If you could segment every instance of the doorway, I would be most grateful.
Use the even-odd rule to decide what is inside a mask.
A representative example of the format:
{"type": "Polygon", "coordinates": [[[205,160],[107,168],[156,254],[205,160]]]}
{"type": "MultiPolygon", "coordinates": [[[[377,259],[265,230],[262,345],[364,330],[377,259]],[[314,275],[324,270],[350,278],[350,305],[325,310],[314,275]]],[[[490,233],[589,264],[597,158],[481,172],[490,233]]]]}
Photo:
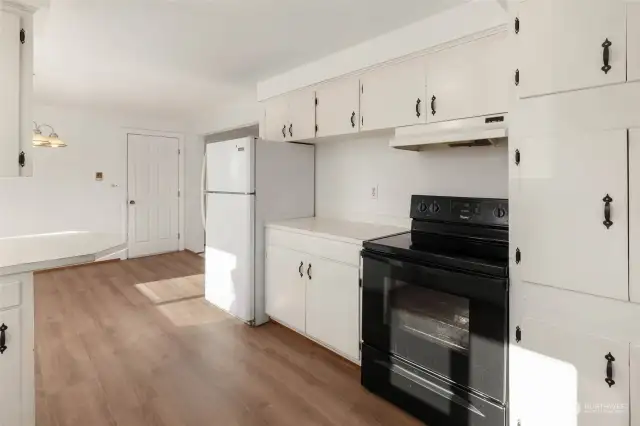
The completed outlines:
{"type": "Polygon", "coordinates": [[[153,135],[127,134],[128,163],[128,253],[130,258],[178,251],[180,239],[180,142],[178,138],[153,135]]]}

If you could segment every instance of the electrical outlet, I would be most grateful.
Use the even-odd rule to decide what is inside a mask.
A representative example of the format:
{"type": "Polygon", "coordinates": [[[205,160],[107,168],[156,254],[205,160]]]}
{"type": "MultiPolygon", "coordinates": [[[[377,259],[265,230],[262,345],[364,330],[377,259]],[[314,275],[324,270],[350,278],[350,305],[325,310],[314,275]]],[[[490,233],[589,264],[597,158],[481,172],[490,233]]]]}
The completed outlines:
{"type": "Polygon", "coordinates": [[[376,200],[378,199],[378,185],[374,185],[376,186],[372,186],[370,190],[370,195],[371,199],[376,200]]]}

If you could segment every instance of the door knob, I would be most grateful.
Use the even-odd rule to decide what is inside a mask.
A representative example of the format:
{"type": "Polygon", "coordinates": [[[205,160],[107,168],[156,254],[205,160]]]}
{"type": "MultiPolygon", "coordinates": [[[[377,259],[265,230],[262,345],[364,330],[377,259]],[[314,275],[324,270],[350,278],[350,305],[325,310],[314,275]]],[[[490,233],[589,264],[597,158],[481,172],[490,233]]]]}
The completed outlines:
{"type": "Polygon", "coordinates": [[[133,200],[132,200],[130,201],[129,202],[130,205],[134,205],[137,203],[133,200]]]}

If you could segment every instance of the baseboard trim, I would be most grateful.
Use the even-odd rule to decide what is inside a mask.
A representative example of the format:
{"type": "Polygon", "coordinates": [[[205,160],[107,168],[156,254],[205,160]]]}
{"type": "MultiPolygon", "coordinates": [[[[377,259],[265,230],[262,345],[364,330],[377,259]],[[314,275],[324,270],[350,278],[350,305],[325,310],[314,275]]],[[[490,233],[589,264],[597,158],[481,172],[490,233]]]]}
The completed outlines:
{"type": "Polygon", "coordinates": [[[82,263],[78,264],[59,267],[54,268],[35,271],[34,274],[38,274],[50,272],[54,271],[58,271],[77,268],[80,267],[99,264],[100,265],[109,263],[120,262],[122,259],[109,259],[107,260],[100,260],[92,262],[86,263],[82,263]]]}

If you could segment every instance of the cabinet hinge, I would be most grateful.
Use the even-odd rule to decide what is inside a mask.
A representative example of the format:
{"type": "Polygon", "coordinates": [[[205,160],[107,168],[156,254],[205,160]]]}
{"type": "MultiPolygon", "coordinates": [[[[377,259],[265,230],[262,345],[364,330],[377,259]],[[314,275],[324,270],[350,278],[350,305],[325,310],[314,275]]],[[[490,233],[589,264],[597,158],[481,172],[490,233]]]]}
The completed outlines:
{"type": "Polygon", "coordinates": [[[26,33],[24,29],[21,29],[19,35],[21,44],[25,44],[26,40],[26,33]]]}
{"type": "Polygon", "coordinates": [[[516,264],[519,264],[521,261],[521,252],[519,248],[516,249],[515,258],[516,264]]]}
{"type": "Polygon", "coordinates": [[[182,197],[181,196],[181,191],[179,190],[178,189],[177,194],[178,198],[182,197]]]}
{"type": "Polygon", "coordinates": [[[516,87],[517,86],[519,86],[520,78],[520,73],[519,69],[516,69],[515,74],[515,78],[514,78],[516,87]]]}
{"type": "Polygon", "coordinates": [[[19,153],[18,162],[20,166],[21,167],[25,167],[26,161],[26,155],[23,150],[19,153]]]}
{"type": "Polygon", "coordinates": [[[521,155],[519,150],[517,149],[516,148],[515,155],[515,164],[518,165],[520,164],[521,155]]]}
{"type": "Polygon", "coordinates": [[[178,150],[178,155],[182,154],[181,153],[181,151],[179,148],[178,150]]]}
{"type": "Polygon", "coordinates": [[[359,287],[363,287],[363,282],[361,277],[359,280],[359,287]]]}
{"type": "Polygon", "coordinates": [[[182,238],[181,237],[181,235],[179,232],[178,234],[178,239],[182,238]]]}
{"type": "Polygon", "coordinates": [[[359,342],[359,350],[362,351],[362,342],[359,342]]]}
{"type": "Polygon", "coordinates": [[[318,131],[318,126],[316,123],[315,128],[315,133],[319,132],[318,131]]]}
{"type": "Polygon", "coordinates": [[[318,99],[316,96],[315,100],[315,104],[317,107],[318,103],[318,99]]]}
{"type": "Polygon", "coordinates": [[[364,86],[362,83],[361,88],[361,93],[364,93],[364,86]]]}
{"type": "Polygon", "coordinates": [[[519,34],[520,28],[520,21],[518,17],[516,17],[515,20],[514,26],[515,30],[515,34],[519,34]]]}
{"type": "Polygon", "coordinates": [[[522,332],[520,327],[518,325],[516,328],[516,341],[518,344],[521,340],[522,336],[522,332]]]}

